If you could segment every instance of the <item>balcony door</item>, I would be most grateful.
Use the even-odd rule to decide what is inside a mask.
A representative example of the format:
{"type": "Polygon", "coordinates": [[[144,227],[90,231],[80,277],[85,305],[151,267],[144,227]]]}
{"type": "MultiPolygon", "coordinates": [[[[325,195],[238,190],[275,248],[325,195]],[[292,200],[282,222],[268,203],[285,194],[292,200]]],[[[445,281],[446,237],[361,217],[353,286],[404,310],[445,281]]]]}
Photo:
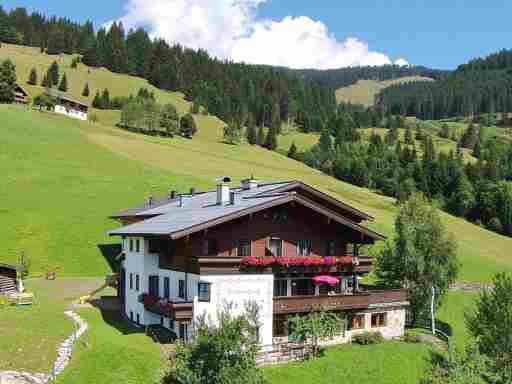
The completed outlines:
{"type": "Polygon", "coordinates": [[[149,295],[156,297],[160,296],[159,295],[159,276],[149,276],[149,295]]]}

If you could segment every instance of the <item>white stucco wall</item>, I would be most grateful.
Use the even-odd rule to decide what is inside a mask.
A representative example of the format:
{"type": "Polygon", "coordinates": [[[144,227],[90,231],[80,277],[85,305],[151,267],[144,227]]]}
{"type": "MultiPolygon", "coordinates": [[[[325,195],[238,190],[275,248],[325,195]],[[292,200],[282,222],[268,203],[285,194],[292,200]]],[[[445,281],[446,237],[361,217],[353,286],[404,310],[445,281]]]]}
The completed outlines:
{"type": "Polygon", "coordinates": [[[88,114],[79,110],[75,109],[65,109],[67,108],[61,105],[56,105],[54,108],[54,112],[57,113],[61,114],[74,118],[85,121],[87,121],[88,115],[88,114]]]}
{"type": "MultiPolygon", "coordinates": [[[[125,238],[123,242],[123,249],[125,254],[124,267],[126,272],[125,293],[126,291],[125,313],[128,318],[130,315],[130,311],[134,311],[134,322],[136,319],[136,314],[139,313],[141,325],[160,324],[161,317],[157,315],[145,310],[143,303],[138,302],[139,295],[149,292],[149,276],[159,276],[159,296],[164,297],[164,278],[169,276],[170,284],[170,300],[175,302],[186,301],[192,302],[197,295],[199,275],[181,272],[160,269],[158,263],[158,255],[149,253],[148,241],[142,238],[132,237],[133,243],[133,251],[130,252],[129,245],[130,238],[125,238]],[[185,280],[187,283],[187,297],[183,299],[179,297],[179,280],[185,280]],[[139,291],[136,291],[136,276],[138,273],[140,280],[139,291]],[[137,239],[141,242],[139,252],[136,252],[135,244],[137,239]],[[133,274],[133,288],[130,290],[130,274],[133,274]]],[[[163,325],[169,328],[171,323],[167,318],[163,325]]],[[[170,328],[176,332],[178,328],[177,324],[170,328]]]]}
{"type": "Polygon", "coordinates": [[[196,296],[194,303],[194,316],[196,320],[201,314],[206,314],[208,320],[216,323],[218,311],[225,303],[229,303],[233,304],[235,314],[244,312],[244,304],[250,301],[256,302],[260,306],[261,314],[260,323],[263,324],[259,331],[260,341],[263,345],[272,344],[273,310],[273,275],[246,275],[239,274],[235,275],[202,276],[200,280],[211,283],[211,288],[210,302],[199,302],[196,296]]]}

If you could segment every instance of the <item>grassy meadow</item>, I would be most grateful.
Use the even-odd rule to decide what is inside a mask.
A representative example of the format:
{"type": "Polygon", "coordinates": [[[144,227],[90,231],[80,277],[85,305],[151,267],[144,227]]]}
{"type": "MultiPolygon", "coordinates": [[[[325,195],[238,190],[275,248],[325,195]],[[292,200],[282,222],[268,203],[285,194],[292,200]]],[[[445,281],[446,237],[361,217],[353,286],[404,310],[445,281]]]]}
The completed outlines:
{"type": "Polygon", "coordinates": [[[336,90],[336,98],[338,103],[345,102],[355,104],[362,104],[368,106],[374,105],[375,96],[383,89],[392,85],[418,81],[435,81],[430,78],[418,76],[409,76],[396,79],[383,81],[369,80],[359,80],[357,83],[347,87],[342,87],[336,90]]]}
{"type": "Polygon", "coordinates": [[[410,344],[395,342],[387,342],[382,344],[369,346],[345,345],[325,349],[325,354],[320,358],[305,362],[265,367],[263,371],[266,378],[272,384],[307,384],[312,383],[333,384],[343,382],[356,382],[362,384],[404,384],[417,383],[425,374],[429,366],[429,361],[432,349],[428,346],[423,344],[410,344]]]}
{"type": "MultiPolygon", "coordinates": [[[[144,136],[101,125],[78,121],[46,113],[34,112],[15,106],[0,106],[0,114],[5,122],[0,128],[3,139],[0,143],[0,168],[5,179],[0,191],[0,217],[10,225],[4,227],[3,233],[2,261],[14,262],[21,251],[25,251],[33,260],[33,270],[38,271],[46,264],[59,264],[62,268],[61,275],[96,276],[109,271],[109,266],[98,245],[116,242],[106,236],[106,231],[117,224],[107,219],[112,212],[144,201],[149,195],[162,196],[172,189],[184,191],[193,185],[201,189],[214,187],[216,177],[228,174],[237,181],[253,173],[260,180],[300,179],[373,215],[377,219],[369,226],[388,235],[392,235],[396,207],[393,200],[337,180],[277,153],[248,145],[232,146],[221,143],[215,127],[203,128],[193,141],[181,138],[167,139],[144,136]]],[[[507,250],[512,244],[512,239],[492,233],[460,219],[443,213],[442,217],[449,230],[454,233],[459,243],[459,254],[462,264],[460,281],[489,281],[497,271],[512,271],[512,264],[507,250]]]]}

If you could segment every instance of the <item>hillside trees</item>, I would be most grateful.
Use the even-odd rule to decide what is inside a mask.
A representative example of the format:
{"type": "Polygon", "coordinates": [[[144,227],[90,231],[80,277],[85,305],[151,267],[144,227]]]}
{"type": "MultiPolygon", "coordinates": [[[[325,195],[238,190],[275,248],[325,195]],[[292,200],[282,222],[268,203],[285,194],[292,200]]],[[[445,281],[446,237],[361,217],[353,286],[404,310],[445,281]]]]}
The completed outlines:
{"type": "Polygon", "coordinates": [[[179,131],[182,136],[191,139],[197,132],[197,126],[195,121],[192,115],[190,114],[186,114],[181,120],[180,124],[180,128],[179,131]]]}
{"type": "Polygon", "coordinates": [[[32,68],[30,72],[29,77],[27,81],[27,84],[36,86],[38,82],[37,76],[37,72],[36,68],[32,68]]]}
{"type": "Polygon", "coordinates": [[[485,290],[481,293],[476,305],[476,310],[466,313],[466,324],[469,331],[476,341],[476,345],[481,353],[489,357],[493,363],[493,370],[498,373],[503,383],[507,383],[512,381],[512,366],[511,362],[512,346],[512,317],[510,316],[512,309],[512,277],[502,273],[495,276],[493,281],[494,287],[489,291],[485,290]]]}
{"type": "MultiPolygon", "coordinates": [[[[311,81],[305,80],[300,73],[279,68],[228,62],[211,57],[203,50],[193,50],[177,45],[171,45],[160,39],[152,40],[147,32],[140,28],[126,32],[121,22],[115,22],[107,28],[101,28],[95,33],[92,23],[77,24],[62,18],[48,18],[38,13],[31,14],[14,10],[3,14],[9,26],[14,25],[14,32],[20,36],[25,44],[41,47],[51,53],[83,54],[82,62],[92,67],[105,67],[114,72],[138,75],[148,80],[152,85],[165,90],[183,92],[196,106],[201,105],[207,111],[225,121],[238,120],[244,125],[249,112],[253,117],[257,126],[273,127],[279,135],[281,123],[288,122],[307,132],[320,130],[336,112],[336,103],[333,91],[322,87],[311,81]]],[[[49,86],[57,86],[60,79],[56,76],[50,76],[49,86]]],[[[0,38],[8,34],[2,31],[0,38]]]]}
{"type": "Polygon", "coordinates": [[[64,72],[64,75],[63,75],[60,83],[58,87],[58,90],[62,92],[67,92],[68,90],[68,83],[66,74],[64,72]]]}
{"type": "Polygon", "coordinates": [[[90,93],[89,85],[90,84],[86,83],[82,92],[82,96],[87,97],[89,97],[90,93]]]}
{"type": "Polygon", "coordinates": [[[15,65],[9,59],[2,61],[0,68],[0,103],[10,103],[14,102],[15,97],[16,77],[16,72],[15,65]]]}
{"type": "Polygon", "coordinates": [[[48,75],[49,80],[50,80],[52,85],[58,85],[59,83],[60,76],[59,71],[59,66],[57,62],[55,61],[53,61],[53,62],[50,66],[47,73],[48,75]]]}
{"type": "Polygon", "coordinates": [[[384,285],[407,288],[414,321],[428,315],[432,286],[436,293],[436,308],[440,304],[449,286],[456,278],[459,268],[459,263],[457,257],[457,245],[453,237],[447,233],[436,209],[420,194],[415,194],[401,206],[395,222],[395,237],[392,243],[388,243],[377,259],[376,275],[384,285]]]}
{"type": "Polygon", "coordinates": [[[223,134],[223,138],[224,142],[228,144],[235,145],[240,144],[242,140],[242,128],[239,122],[237,121],[232,121],[232,122],[224,127],[223,134]]]}

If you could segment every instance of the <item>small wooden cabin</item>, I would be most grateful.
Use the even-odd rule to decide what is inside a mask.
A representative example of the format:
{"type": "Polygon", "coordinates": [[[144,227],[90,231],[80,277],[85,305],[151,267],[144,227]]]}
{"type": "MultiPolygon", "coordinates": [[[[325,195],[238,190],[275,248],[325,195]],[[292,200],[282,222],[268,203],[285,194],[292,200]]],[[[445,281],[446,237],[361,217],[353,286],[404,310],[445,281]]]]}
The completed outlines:
{"type": "Polygon", "coordinates": [[[17,290],[17,286],[16,282],[17,274],[18,267],[4,263],[0,263],[0,294],[6,294],[15,293],[17,290]]]}
{"type": "Polygon", "coordinates": [[[16,84],[15,91],[15,102],[21,104],[28,104],[29,102],[29,95],[27,91],[22,87],[18,84],[16,84]]]}

